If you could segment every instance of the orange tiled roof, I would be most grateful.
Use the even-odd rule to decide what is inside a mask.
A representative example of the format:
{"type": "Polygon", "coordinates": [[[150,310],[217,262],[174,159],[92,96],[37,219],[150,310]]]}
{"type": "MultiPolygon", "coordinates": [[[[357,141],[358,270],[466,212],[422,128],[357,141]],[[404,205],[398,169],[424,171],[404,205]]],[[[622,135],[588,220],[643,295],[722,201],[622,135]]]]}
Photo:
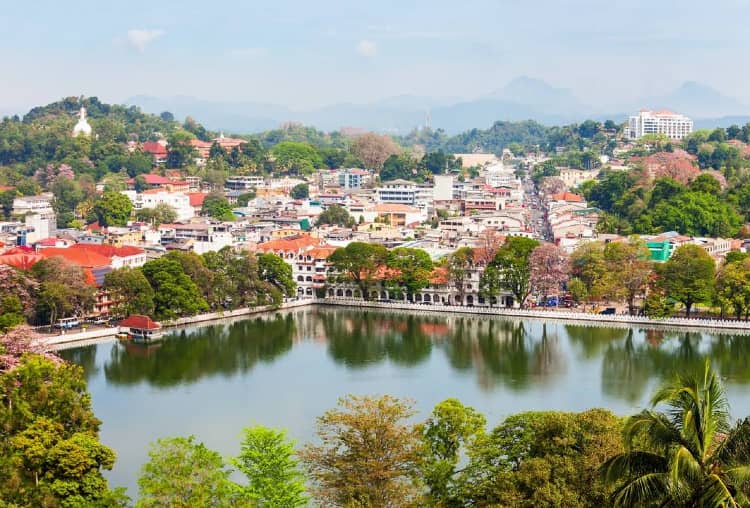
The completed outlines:
{"type": "Polygon", "coordinates": [[[321,243],[318,238],[314,238],[309,235],[297,235],[290,237],[277,239],[262,243],[258,245],[258,250],[263,251],[271,251],[298,252],[306,247],[317,246],[321,243]]]}
{"type": "Polygon", "coordinates": [[[41,250],[40,253],[44,258],[61,257],[70,263],[86,268],[91,268],[106,267],[111,265],[111,258],[91,251],[79,249],[50,247],[41,250]]]}
{"type": "Polygon", "coordinates": [[[200,207],[203,203],[207,194],[203,193],[194,192],[192,193],[187,193],[189,198],[189,202],[190,206],[195,207],[200,207]]]}
{"type": "Polygon", "coordinates": [[[336,251],[338,247],[323,245],[312,249],[306,253],[316,259],[326,259],[336,251]]]}
{"type": "Polygon", "coordinates": [[[120,257],[128,257],[142,254],[146,251],[137,247],[131,246],[127,246],[117,247],[112,245],[96,244],[75,244],[68,249],[73,249],[86,251],[110,258],[115,256],[120,257]]]}
{"type": "Polygon", "coordinates": [[[582,196],[573,193],[567,192],[561,192],[551,196],[553,200],[557,201],[578,202],[582,202],[584,201],[582,196]]]}

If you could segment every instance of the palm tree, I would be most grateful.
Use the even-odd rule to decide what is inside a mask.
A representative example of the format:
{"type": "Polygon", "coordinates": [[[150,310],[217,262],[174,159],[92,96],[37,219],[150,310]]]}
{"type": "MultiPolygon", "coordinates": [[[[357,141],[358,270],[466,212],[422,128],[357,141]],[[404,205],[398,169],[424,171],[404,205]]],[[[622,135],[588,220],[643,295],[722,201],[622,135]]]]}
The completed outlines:
{"type": "Polygon", "coordinates": [[[630,417],[626,422],[623,431],[625,452],[609,459],[602,467],[601,471],[605,481],[614,485],[613,502],[615,507],[652,507],[708,508],[750,506],[749,493],[750,468],[749,464],[750,422],[742,422],[731,430],[729,420],[729,408],[721,382],[707,362],[702,376],[678,376],[657,391],[652,400],[652,408],[630,417]],[[665,405],[665,412],[655,412],[656,405],[665,405]]]}

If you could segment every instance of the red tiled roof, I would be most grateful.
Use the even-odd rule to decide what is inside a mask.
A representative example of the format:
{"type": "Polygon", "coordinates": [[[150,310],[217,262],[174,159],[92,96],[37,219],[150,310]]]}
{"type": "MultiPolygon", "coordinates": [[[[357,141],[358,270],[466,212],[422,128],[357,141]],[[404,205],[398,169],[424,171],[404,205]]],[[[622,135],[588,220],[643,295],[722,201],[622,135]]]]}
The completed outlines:
{"type": "Polygon", "coordinates": [[[134,328],[144,330],[149,330],[158,329],[162,326],[158,323],[153,321],[150,317],[143,315],[131,315],[120,322],[118,326],[125,327],[134,328]]]}
{"type": "Polygon", "coordinates": [[[133,246],[127,246],[117,247],[112,245],[96,244],[75,244],[68,249],[73,249],[91,252],[108,258],[117,257],[126,257],[139,255],[144,253],[144,250],[133,246]]]}
{"type": "Polygon", "coordinates": [[[552,195],[551,198],[556,201],[578,202],[582,202],[584,201],[582,196],[568,192],[563,192],[556,194],[552,195]]]}
{"type": "Polygon", "coordinates": [[[309,255],[315,259],[326,259],[336,251],[338,247],[330,246],[320,246],[312,249],[306,252],[306,255],[309,255]]]}
{"type": "Polygon", "coordinates": [[[189,202],[190,206],[195,207],[201,207],[207,195],[208,194],[202,193],[197,193],[187,193],[189,198],[189,202]]]}
{"type": "Polygon", "coordinates": [[[94,252],[79,249],[50,247],[41,250],[40,253],[44,258],[61,257],[68,262],[84,268],[92,268],[107,267],[111,265],[111,258],[94,252]]]}
{"type": "Polygon", "coordinates": [[[21,270],[28,271],[33,265],[46,258],[40,254],[18,253],[7,253],[0,256],[0,264],[8,265],[21,270]]]}
{"type": "Polygon", "coordinates": [[[296,235],[296,236],[273,240],[259,244],[258,246],[258,250],[265,251],[271,251],[298,252],[306,247],[319,245],[321,241],[317,238],[314,238],[309,235],[296,235]]]}
{"type": "Polygon", "coordinates": [[[9,190],[14,190],[17,188],[13,186],[8,186],[0,185],[0,192],[11,191],[9,190]]]}
{"type": "Polygon", "coordinates": [[[141,146],[141,150],[144,152],[149,153],[157,157],[166,157],[168,154],[166,147],[159,143],[154,141],[146,141],[141,146]]]}
{"type": "MultiPolygon", "coordinates": [[[[160,175],[154,174],[143,174],[142,176],[148,185],[167,185],[173,182],[167,178],[160,175]]],[[[132,178],[127,181],[130,184],[134,184],[136,179],[132,178]]]]}

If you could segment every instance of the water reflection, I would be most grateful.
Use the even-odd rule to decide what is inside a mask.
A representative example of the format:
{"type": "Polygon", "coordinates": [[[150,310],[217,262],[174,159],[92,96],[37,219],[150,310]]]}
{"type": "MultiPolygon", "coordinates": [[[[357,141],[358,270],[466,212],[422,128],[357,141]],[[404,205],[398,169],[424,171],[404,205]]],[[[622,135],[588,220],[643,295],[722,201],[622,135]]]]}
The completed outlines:
{"type": "Polygon", "coordinates": [[[145,382],[154,387],[164,388],[197,382],[206,377],[245,374],[261,363],[271,363],[290,352],[296,344],[306,342],[319,343],[330,360],[355,372],[387,363],[407,370],[423,365],[432,358],[446,363],[453,372],[470,374],[483,391],[503,389],[521,393],[539,387],[548,387],[551,395],[573,372],[601,368],[601,394],[633,405],[646,396],[651,384],[671,376],[676,372],[701,368],[708,357],[731,382],[750,383],[750,338],[743,336],[700,334],[696,332],[674,332],[515,321],[450,315],[415,315],[407,313],[324,309],[307,309],[226,324],[218,324],[175,333],[158,344],[147,346],[123,343],[101,346],[108,357],[97,367],[96,353],[99,346],[88,346],[64,351],[63,356],[83,366],[87,378],[98,377],[100,367],[107,382],[117,385],[129,385],[145,382]]]}

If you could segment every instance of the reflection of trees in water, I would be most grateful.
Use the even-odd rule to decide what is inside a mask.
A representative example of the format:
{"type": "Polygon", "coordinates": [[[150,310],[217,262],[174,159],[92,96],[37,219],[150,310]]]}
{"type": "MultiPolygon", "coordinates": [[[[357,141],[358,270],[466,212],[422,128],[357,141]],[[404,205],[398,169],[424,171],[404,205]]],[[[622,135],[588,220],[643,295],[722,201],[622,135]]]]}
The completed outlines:
{"type": "Polygon", "coordinates": [[[634,341],[634,333],[631,329],[625,341],[615,344],[611,342],[604,354],[602,380],[604,393],[621,398],[632,403],[642,399],[648,386],[651,381],[663,382],[679,372],[701,372],[708,358],[723,376],[729,378],[732,382],[750,383],[750,341],[748,337],[727,335],[710,336],[695,332],[665,332],[655,342],[652,335],[646,334],[643,341],[634,341]]]}
{"type": "Polygon", "coordinates": [[[425,325],[437,320],[432,320],[412,315],[396,315],[366,312],[322,312],[318,314],[327,338],[329,354],[336,362],[354,368],[366,366],[388,359],[402,366],[413,366],[429,358],[432,348],[431,338],[425,332],[425,325]]]}
{"type": "Polygon", "coordinates": [[[628,333],[628,328],[612,328],[593,326],[575,325],[567,324],[564,327],[571,344],[579,347],[583,357],[587,359],[598,358],[606,346],[614,341],[620,341],[625,338],[628,333]]]}
{"type": "Polygon", "coordinates": [[[462,370],[475,369],[480,386],[489,389],[499,384],[503,384],[515,390],[522,390],[535,383],[549,380],[564,371],[564,357],[560,351],[558,337],[547,333],[546,324],[542,329],[541,337],[532,337],[523,322],[490,319],[484,320],[460,317],[455,319],[451,329],[451,336],[441,345],[453,367],[462,370]]]}
{"type": "Polygon", "coordinates": [[[146,381],[155,386],[168,387],[183,383],[192,383],[206,376],[219,374],[228,376],[238,372],[248,372],[259,362],[269,362],[291,349],[296,331],[295,319],[292,314],[287,314],[217,325],[202,327],[190,333],[183,330],[166,338],[155,348],[147,346],[116,344],[112,347],[110,359],[104,367],[106,379],[115,384],[130,384],[146,381]],[[144,349],[145,354],[132,348],[144,349]]]}
{"type": "Polygon", "coordinates": [[[96,357],[97,345],[94,344],[70,349],[62,350],[58,352],[59,356],[69,362],[79,365],[83,368],[85,379],[89,380],[99,372],[99,369],[96,364],[96,357]]]}

